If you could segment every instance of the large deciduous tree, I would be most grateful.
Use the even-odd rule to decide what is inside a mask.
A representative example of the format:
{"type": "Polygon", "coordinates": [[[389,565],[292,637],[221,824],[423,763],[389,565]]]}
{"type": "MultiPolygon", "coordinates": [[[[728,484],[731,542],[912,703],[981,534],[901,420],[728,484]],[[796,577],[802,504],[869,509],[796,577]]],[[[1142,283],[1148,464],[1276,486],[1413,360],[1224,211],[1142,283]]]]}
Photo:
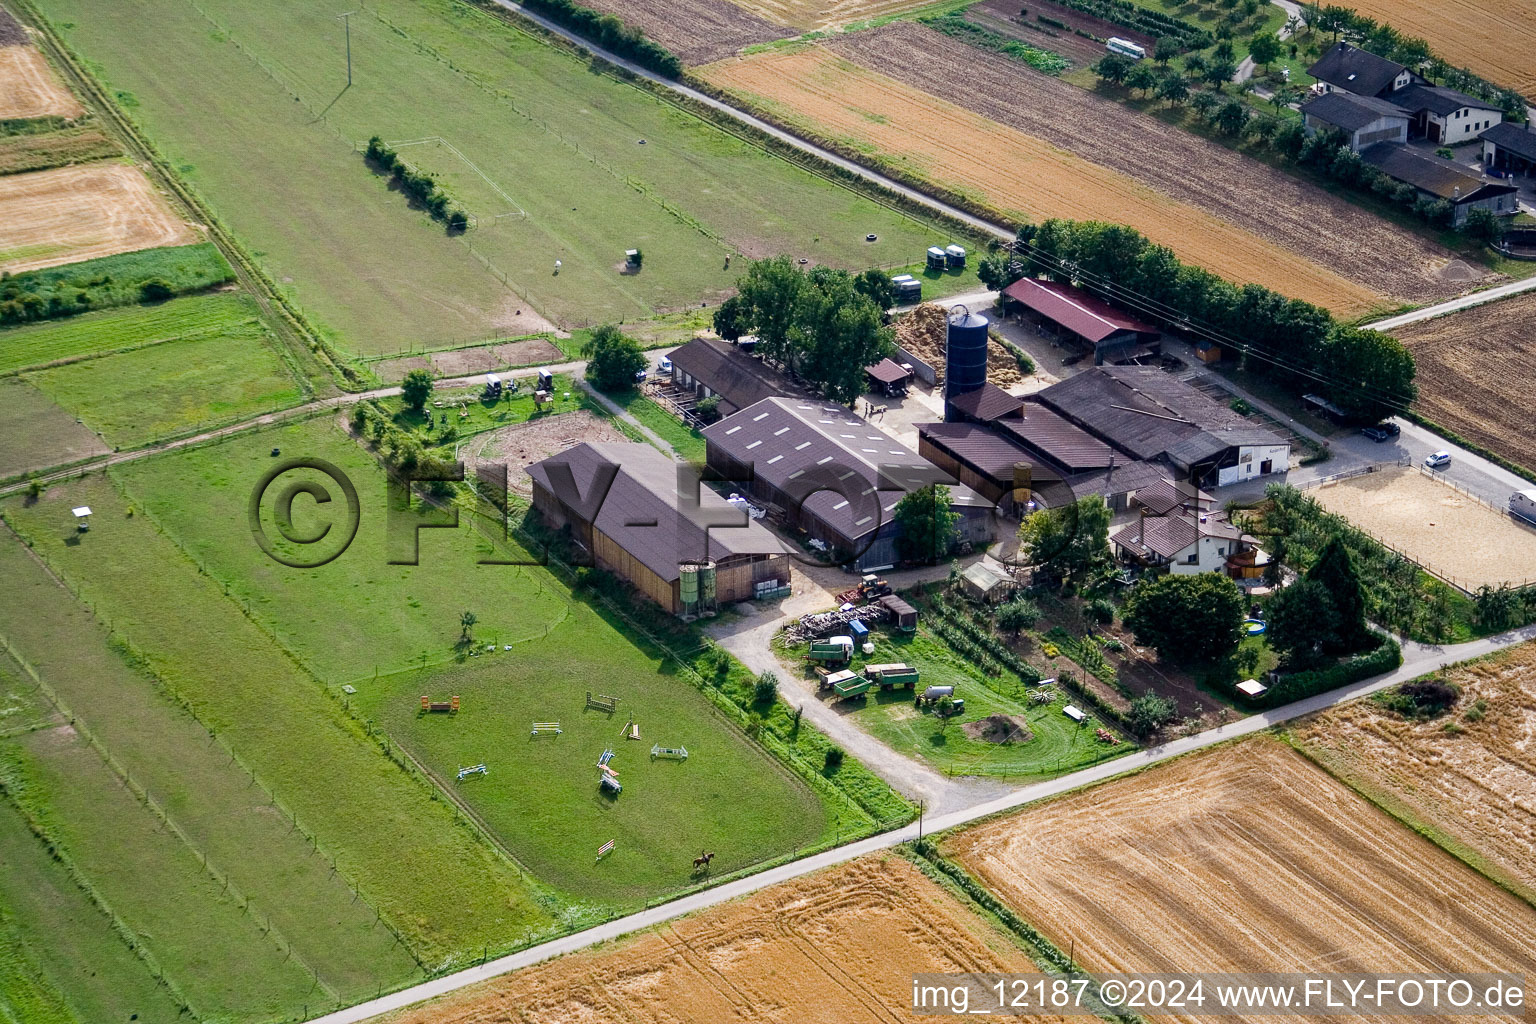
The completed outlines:
{"type": "Polygon", "coordinates": [[[1067,582],[1081,581],[1091,575],[1093,570],[1107,563],[1111,557],[1108,541],[1108,530],[1111,519],[1110,510],[1101,497],[1094,495],[1057,508],[1039,510],[1023,519],[1019,531],[1021,552],[1027,561],[1049,575],[1067,582]]]}
{"type": "Polygon", "coordinates": [[[930,564],[947,556],[955,544],[960,516],[952,507],[950,488],[939,484],[933,484],[908,493],[897,503],[893,515],[898,530],[896,543],[900,557],[909,561],[930,564]]]}
{"type": "Polygon", "coordinates": [[[1237,586],[1228,578],[1216,572],[1181,575],[1169,574],[1139,583],[1125,606],[1124,622],[1134,633],[1138,642],[1155,648],[1164,659],[1183,664],[1209,663],[1230,654],[1240,641],[1244,610],[1242,597],[1237,586]]]}
{"type": "Polygon", "coordinates": [[[634,386],[636,376],[646,368],[646,358],[638,343],[618,330],[615,325],[603,325],[594,329],[580,351],[588,360],[586,376],[593,386],[604,391],[623,390],[634,386]]]}

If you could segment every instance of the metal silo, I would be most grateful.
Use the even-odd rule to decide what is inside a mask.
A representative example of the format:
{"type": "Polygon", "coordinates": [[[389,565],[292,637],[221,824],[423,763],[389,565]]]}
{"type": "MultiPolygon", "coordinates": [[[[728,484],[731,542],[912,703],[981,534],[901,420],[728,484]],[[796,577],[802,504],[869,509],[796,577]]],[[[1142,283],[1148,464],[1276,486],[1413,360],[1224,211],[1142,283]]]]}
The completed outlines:
{"type": "Polygon", "coordinates": [[[962,394],[980,389],[986,382],[989,319],[983,315],[971,312],[965,305],[958,304],[951,309],[948,320],[945,375],[946,421],[953,421],[959,418],[950,408],[950,401],[962,394]]]}

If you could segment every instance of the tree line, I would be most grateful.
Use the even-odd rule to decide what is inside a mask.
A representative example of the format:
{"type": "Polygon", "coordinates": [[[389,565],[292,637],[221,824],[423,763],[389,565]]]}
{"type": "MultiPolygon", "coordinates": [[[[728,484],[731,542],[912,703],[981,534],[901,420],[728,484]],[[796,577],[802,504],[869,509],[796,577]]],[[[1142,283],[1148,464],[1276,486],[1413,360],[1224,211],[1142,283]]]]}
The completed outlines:
{"type": "MultiPolygon", "coordinates": [[[[1257,284],[1236,285],[1200,267],[1183,263],[1167,246],[1155,245],[1133,228],[1102,223],[1052,220],[1019,228],[1017,238],[1028,273],[1079,286],[1163,328],[1200,334],[1212,328],[1224,345],[1235,343],[1249,370],[1296,389],[1319,392],[1353,418],[1369,422],[1407,409],[1417,395],[1414,358],[1402,344],[1385,333],[1343,325],[1323,308],[1285,296],[1257,284]]],[[[989,288],[1003,288],[1025,274],[1003,252],[983,258],[977,274],[989,288]]]]}
{"type": "Polygon", "coordinates": [[[894,300],[894,289],[885,273],[872,269],[855,276],[845,271],[819,265],[803,272],[788,256],[755,261],[738,284],[739,293],[721,305],[714,316],[714,330],[730,342],[748,334],[757,336],[757,353],[784,368],[829,399],[849,406],[866,388],[864,369],[893,352],[893,333],[884,323],[885,313],[894,300]]]}
{"type": "Polygon", "coordinates": [[[639,27],[627,25],[617,16],[597,12],[568,0],[521,0],[524,6],[568,28],[604,48],[664,77],[675,79],[681,76],[683,69],[682,61],[668,49],[647,37],[639,27]]]}
{"type": "Polygon", "coordinates": [[[445,223],[450,232],[462,232],[468,228],[468,218],[464,211],[452,205],[452,199],[431,175],[412,169],[376,135],[369,139],[364,156],[370,163],[390,173],[392,179],[405,194],[425,208],[433,218],[445,223]]]}

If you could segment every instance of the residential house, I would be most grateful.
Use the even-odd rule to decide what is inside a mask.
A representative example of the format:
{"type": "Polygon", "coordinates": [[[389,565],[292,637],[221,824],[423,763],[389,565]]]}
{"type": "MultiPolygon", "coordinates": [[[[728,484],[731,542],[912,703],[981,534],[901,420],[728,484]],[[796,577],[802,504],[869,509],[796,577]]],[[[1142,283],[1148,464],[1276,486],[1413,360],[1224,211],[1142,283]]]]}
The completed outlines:
{"type": "Polygon", "coordinates": [[[1173,574],[1194,574],[1219,571],[1236,579],[1249,578],[1261,573],[1269,558],[1258,549],[1257,540],[1229,522],[1223,513],[1179,506],[1162,515],[1150,515],[1144,508],[1136,520],[1115,530],[1110,537],[1111,546],[1120,560],[1148,567],[1165,567],[1173,574]]]}
{"type": "Polygon", "coordinates": [[[1425,80],[1404,66],[1342,41],[1330,49],[1308,69],[1308,74],[1318,81],[1319,91],[1324,93],[1343,92],[1357,96],[1385,98],[1392,92],[1425,80]]]}

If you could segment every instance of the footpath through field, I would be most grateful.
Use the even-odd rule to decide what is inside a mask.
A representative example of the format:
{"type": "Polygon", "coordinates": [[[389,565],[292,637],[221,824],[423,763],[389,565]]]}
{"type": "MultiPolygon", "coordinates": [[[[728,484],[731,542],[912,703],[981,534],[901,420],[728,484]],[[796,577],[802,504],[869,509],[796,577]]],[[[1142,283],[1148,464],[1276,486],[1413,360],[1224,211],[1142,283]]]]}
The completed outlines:
{"type": "Polygon", "coordinates": [[[1445,315],[1528,291],[1536,289],[1536,275],[1528,278],[1463,296],[1397,316],[1363,325],[1368,329],[1386,332],[1405,325],[1445,315]]]}
{"type": "Polygon", "coordinates": [[[1443,647],[1404,642],[1404,664],[1396,671],[1107,762],[1051,780],[1022,787],[1008,793],[877,836],[849,844],[700,892],[340,1011],[315,1019],[314,1024],[355,1024],[549,959],[687,915],[798,877],[919,838],[923,834],[953,828],[1220,743],[1232,740],[1366,695],[1448,665],[1479,657],[1536,637],[1536,625],[1464,644],[1443,647]]]}

